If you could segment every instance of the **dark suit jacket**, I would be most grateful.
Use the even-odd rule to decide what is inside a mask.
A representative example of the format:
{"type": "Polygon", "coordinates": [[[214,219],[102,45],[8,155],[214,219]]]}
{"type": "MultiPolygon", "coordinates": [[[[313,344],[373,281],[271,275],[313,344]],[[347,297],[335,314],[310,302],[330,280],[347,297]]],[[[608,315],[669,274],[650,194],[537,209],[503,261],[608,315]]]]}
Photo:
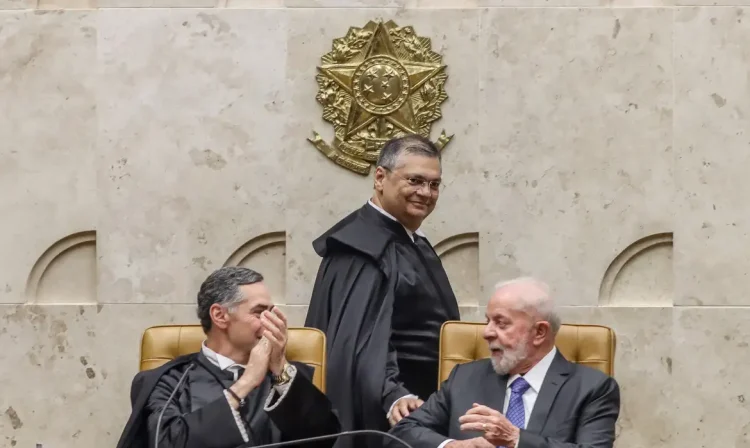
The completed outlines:
{"type": "MultiPolygon", "coordinates": [[[[152,447],[158,416],[185,371],[193,365],[165,412],[161,425],[159,448],[233,448],[244,444],[223,390],[232,384],[231,378],[224,378],[221,371],[210,363],[202,354],[197,353],[178,358],[159,368],[138,373],[134,379],[131,391],[132,413],[118,444],[118,448],[141,448],[152,447]]],[[[278,403],[278,395],[274,395],[276,406],[267,412],[263,409],[272,387],[269,377],[247,397],[247,406],[240,411],[246,421],[251,442],[246,446],[257,445],[336,433],[341,428],[328,400],[311,382],[313,369],[305,364],[293,363],[297,369],[297,374],[282,401],[278,403]]],[[[331,440],[313,446],[331,447],[335,441],[331,440]]]]}
{"type": "MultiPolygon", "coordinates": [[[[567,361],[558,351],[545,377],[526,429],[521,431],[519,448],[612,448],[615,437],[615,424],[619,414],[620,402],[619,388],[615,380],[599,371],[567,361]]],[[[483,404],[502,413],[508,377],[495,374],[489,358],[456,366],[439,391],[434,394],[418,409],[402,420],[391,430],[392,434],[404,440],[415,448],[436,448],[448,438],[459,440],[483,436],[478,432],[461,432],[458,419],[475,403],[483,404]]]]}

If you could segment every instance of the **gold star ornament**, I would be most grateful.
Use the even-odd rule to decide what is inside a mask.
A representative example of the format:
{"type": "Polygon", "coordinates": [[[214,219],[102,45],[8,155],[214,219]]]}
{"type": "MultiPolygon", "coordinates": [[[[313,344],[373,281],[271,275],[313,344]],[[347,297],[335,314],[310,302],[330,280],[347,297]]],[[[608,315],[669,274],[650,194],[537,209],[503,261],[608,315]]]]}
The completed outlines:
{"type": "MultiPolygon", "coordinates": [[[[351,27],[346,36],[333,40],[332,51],[324,55],[316,77],[319,87],[316,99],[323,107],[323,118],[334,126],[335,140],[329,145],[316,131],[309,141],[319,150],[337,164],[362,175],[367,175],[385,143],[392,138],[407,134],[419,134],[429,139],[432,123],[442,117],[440,106],[447,98],[444,88],[447,77],[441,56],[431,50],[431,39],[417,36],[412,27],[398,27],[392,20],[386,23],[370,21],[362,28],[351,27]]],[[[454,138],[442,131],[436,143],[440,151],[454,138]]]]}

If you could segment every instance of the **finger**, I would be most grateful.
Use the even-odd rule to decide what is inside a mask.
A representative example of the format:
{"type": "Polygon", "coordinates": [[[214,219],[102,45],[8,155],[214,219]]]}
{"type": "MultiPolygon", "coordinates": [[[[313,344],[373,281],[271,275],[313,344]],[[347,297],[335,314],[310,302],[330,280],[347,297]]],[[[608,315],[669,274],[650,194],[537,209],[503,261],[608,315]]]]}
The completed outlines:
{"type": "Polygon", "coordinates": [[[285,323],[281,318],[275,311],[275,307],[274,310],[264,312],[263,315],[277,326],[281,328],[285,328],[286,324],[285,323]]]}
{"type": "Polygon", "coordinates": [[[273,313],[280,318],[284,325],[285,326],[288,324],[287,319],[285,315],[280,308],[276,307],[272,308],[273,313]]]}
{"type": "Polygon", "coordinates": [[[397,406],[402,417],[403,417],[407,416],[410,412],[410,407],[409,400],[401,400],[398,404],[397,406]]]}
{"type": "Polygon", "coordinates": [[[486,432],[483,428],[481,423],[468,423],[460,425],[460,430],[463,431],[471,431],[486,432]]]}
{"type": "Polygon", "coordinates": [[[460,423],[474,423],[478,422],[483,423],[488,423],[488,417],[480,415],[473,414],[466,414],[458,418],[460,423]]]}
{"type": "Polygon", "coordinates": [[[417,399],[417,403],[419,407],[420,406],[424,404],[424,401],[420,399],[417,399]]]}
{"type": "Polygon", "coordinates": [[[264,327],[266,331],[272,334],[276,340],[281,341],[285,341],[284,333],[278,327],[268,320],[262,320],[261,322],[264,327]]]}
{"type": "Polygon", "coordinates": [[[398,422],[402,417],[400,410],[398,405],[396,406],[394,406],[394,407],[391,414],[391,418],[394,422],[394,424],[398,422]]]}
{"type": "Polygon", "coordinates": [[[486,406],[482,405],[476,405],[467,411],[467,414],[474,414],[485,415],[487,416],[499,414],[498,412],[486,406]]]}
{"type": "Polygon", "coordinates": [[[408,404],[408,408],[411,412],[412,411],[418,408],[422,403],[422,401],[418,399],[416,400],[410,400],[408,404]]]}
{"type": "Polygon", "coordinates": [[[268,338],[269,342],[275,347],[280,347],[282,344],[271,332],[267,331],[265,333],[264,331],[264,336],[268,338]]]}

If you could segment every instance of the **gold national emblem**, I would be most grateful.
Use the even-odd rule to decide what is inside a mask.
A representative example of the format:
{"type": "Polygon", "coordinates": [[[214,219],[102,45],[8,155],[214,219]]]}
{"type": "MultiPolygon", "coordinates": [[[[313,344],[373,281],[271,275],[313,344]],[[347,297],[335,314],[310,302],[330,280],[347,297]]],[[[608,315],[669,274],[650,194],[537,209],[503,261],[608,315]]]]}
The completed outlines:
{"type": "MultiPolygon", "coordinates": [[[[448,98],[444,88],[447,77],[441,56],[431,50],[431,39],[417,36],[412,27],[398,27],[392,20],[386,23],[370,21],[362,28],[351,27],[346,36],[333,40],[332,51],[323,56],[317,79],[319,88],[316,98],[323,107],[323,119],[333,124],[335,136],[333,144],[327,144],[316,131],[309,141],[319,150],[336,163],[356,173],[366,175],[377,160],[380,150],[389,139],[406,134],[416,133],[429,138],[432,123],[441,117],[440,105],[448,98]]],[[[435,144],[441,149],[453,138],[443,131],[435,144]]]]}

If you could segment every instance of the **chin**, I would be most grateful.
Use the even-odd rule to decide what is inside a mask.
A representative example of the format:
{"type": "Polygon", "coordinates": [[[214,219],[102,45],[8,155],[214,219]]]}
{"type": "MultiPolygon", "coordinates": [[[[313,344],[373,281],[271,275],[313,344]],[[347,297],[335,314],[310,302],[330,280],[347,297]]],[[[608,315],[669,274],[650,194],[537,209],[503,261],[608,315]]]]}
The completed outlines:
{"type": "Polygon", "coordinates": [[[432,212],[432,207],[425,205],[410,203],[408,209],[410,215],[415,217],[424,218],[428,216],[432,212]]]}

